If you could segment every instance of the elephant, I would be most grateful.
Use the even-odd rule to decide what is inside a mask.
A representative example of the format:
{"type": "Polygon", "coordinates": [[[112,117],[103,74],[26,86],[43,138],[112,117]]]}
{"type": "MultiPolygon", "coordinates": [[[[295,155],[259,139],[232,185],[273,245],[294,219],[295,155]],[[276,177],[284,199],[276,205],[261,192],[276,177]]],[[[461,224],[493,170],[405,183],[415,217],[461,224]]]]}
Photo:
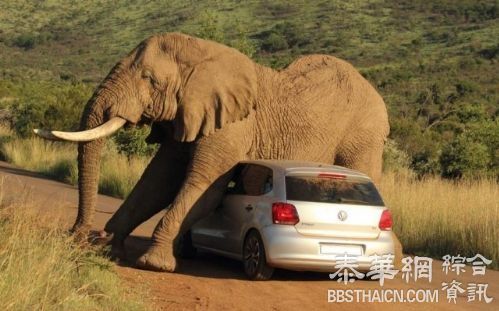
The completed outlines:
{"type": "Polygon", "coordinates": [[[389,132],[387,109],[382,98],[375,89],[351,64],[329,55],[309,55],[300,57],[280,71],[256,63],[239,51],[219,43],[179,33],[166,33],[152,36],[146,39],[116,64],[96,89],[83,110],[79,132],[35,130],[43,138],[78,142],[78,176],[79,194],[78,213],[73,232],[86,235],[91,226],[96,204],[100,157],[105,138],[125,125],[133,125],[145,122],[151,124],[151,132],[147,139],[147,143],[159,143],[159,148],[132,191],[103,229],[112,237],[111,246],[119,255],[124,249],[124,239],[139,225],[165,208],[165,214],[154,230],[151,247],[135,262],[139,268],[173,272],[177,265],[176,248],[182,235],[198,220],[212,211],[221,200],[233,167],[240,161],[258,159],[288,159],[332,163],[361,171],[378,183],[381,176],[383,147],[389,132]]]}

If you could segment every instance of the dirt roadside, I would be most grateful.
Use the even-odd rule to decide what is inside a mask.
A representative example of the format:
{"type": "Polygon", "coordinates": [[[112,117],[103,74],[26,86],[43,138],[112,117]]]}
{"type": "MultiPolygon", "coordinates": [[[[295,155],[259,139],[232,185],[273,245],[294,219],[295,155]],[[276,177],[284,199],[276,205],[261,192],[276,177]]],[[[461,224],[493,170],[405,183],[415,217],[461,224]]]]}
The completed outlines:
{"type": "MultiPolygon", "coordinates": [[[[405,283],[399,273],[394,280],[386,280],[383,289],[411,290],[425,289],[438,290],[439,303],[356,303],[352,302],[336,303],[327,303],[328,289],[359,290],[357,289],[376,290],[382,289],[378,282],[360,280],[347,285],[329,279],[327,274],[295,272],[278,270],[271,281],[263,282],[252,282],[245,279],[239,262],[207,254],[200,254],[196,259],[183,261],[178,272],[173,274],[144,271],[136,269],[126,263],[116,268],[127,286],[144,288],[150,295],[149,299],[158,310],[320,310],[324,309],[347,310],[354,308],[358,310],[414,310],[418,309],[441,310],[499,310],[499,271],[486,270],[486,276],[472,276],[470,267],[466,267],[466,273],[456,276],[453,272],[446,276],[442,271],[440,261],[434,261],[431,284],[425,279],[416,282],[405,283]],[[454,279],[461,282],[464,289],[468,283],[488,283],[487,295],[495,299],[489,304],[482,302],[467,302],[466,292],[458,295],[457,304],[447,302],[446,291],[442,291],[442,282],[450,282],[454,279]]],[[[5,200],[17,199],[27,194],[30,201],[43,212],[61,215],[68,221],[68,225],[75,219],[78,196],[77,189],[65,184],[45,179],[39,175],[16,168],[4,162],[0,162],[0,188],[5,200]]],[[[150,235],[161,215],[157,215],[135,230],[127,242],[128,255],[131,263],[148,245],[150,235]]],[[[112,214],[120,205],[121,200],[100,195],[98,201],[95,223],[95,229],[101,229],[112,214]]]]}

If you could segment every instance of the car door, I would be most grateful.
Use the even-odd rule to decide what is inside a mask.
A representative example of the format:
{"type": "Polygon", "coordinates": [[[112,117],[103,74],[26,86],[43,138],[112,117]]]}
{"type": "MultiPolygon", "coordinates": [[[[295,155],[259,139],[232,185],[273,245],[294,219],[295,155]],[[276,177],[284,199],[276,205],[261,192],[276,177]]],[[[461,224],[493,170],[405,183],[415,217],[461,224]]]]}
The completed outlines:
{"type": "Polygon", "coordinates": [[[272,190],[273,184],[273,179],[272,170],[264,165],[254,164],[245,164],[238,179],[236,184],[228,186],[234,186],[233,189],[228,188],[228,191],[223,200],[222,205],[223,221],[222,225],[227,230],[226,233],[224,246],[229,253],[240,254],[242,247],[244,236],[249,227],[253,225],[255,216],[258,212],[264,202],[268,201],[266,195],[272,190]]]}
{"type": "Polygon", "coordinates": [[[222,200],[215,210],[206,217],[200,220],[192,227],[191,232],[192,239],[195,246],[207,248],[213,250],[226,251],[228,247],[224,247],[224,242],[227,238],[229,230],[227,223],[229,223],[226,218],[223,201],[225,200],[225,196],[229,193],[236,193],[236,185],[240,185],[239,180],[243,171],[247,164],[238,164],[234,169],[233,175],[227,185],[224,196],[222,200]]]}
{"type": "Polygon", "coordinates": [[[226,192],[220,205],[207,217],[198,222],[192,229],[193,244],[229,255],[237,256],[240,254],[241,242],[241,237],[250,223],[259,201],[260,196],[269,192],[272,188],[272,170],[262,165],[242,163],[236,166],[233,176],[227,186],[226,192]]]}

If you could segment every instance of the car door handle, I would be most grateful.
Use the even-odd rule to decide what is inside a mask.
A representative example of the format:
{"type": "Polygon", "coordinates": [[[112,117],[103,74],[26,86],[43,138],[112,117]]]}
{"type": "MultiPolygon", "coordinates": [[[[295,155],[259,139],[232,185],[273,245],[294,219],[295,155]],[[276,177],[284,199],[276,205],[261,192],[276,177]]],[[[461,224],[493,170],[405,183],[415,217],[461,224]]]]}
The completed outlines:
{"type": "Polygon", "coordinates": [[[252,210],[253,210],[253,206],[250,204],[248,204],[245,208],[248,212],[252,210]]]}

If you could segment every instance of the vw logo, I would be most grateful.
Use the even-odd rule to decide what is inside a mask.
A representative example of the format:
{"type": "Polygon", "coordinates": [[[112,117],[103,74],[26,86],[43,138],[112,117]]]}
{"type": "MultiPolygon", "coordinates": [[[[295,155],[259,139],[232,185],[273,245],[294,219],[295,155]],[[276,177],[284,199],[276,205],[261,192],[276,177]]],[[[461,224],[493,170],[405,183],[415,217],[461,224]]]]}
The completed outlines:
{"type": "Polygon", "coordinates": [[[348,215],[346,211],[341,210],[338,214],[338,216],[337,214],[339,220],[341,221],[345,221],[347,219],[348,215]]]}

